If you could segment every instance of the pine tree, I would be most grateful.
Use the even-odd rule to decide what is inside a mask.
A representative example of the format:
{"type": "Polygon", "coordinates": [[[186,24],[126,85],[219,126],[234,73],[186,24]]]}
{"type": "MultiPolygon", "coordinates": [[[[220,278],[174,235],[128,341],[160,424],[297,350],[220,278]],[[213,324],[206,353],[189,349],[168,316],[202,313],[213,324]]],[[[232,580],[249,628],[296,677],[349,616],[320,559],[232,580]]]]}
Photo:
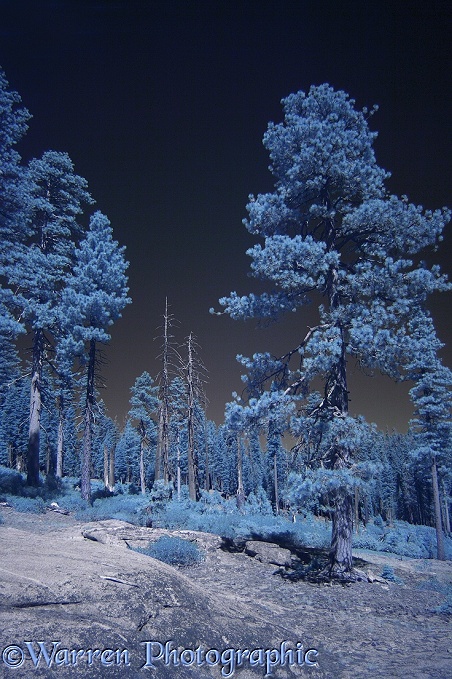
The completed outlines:
{"type": "Polygon", "coordinates": [[[110,223],[106,216],[98,211],[91,217],[88,233],[75,252],[75,264],[72,272],[67,278],[62,297],[62,308],[64,319],[65,337],[61,340],[67,352],[82,359],[85,369],[84,426],[82,460],[81,493],[83,498],[90,502],[91,496],[92,429],[95,413],[95,394],[96,372],[98,365],[98,344],[107,344],[111,338],[107,330],[121,315],[122,310],[129,303],[126,272],[128,264],[124,256],[125,247],[120,247],[113,238],[110,223]]]}
{"type": "Polygon", "coordinates": [[[4,357],[18,335],[25,331],[24,324],[15,317],[15,284],[9,281],[15,267],[19,245],[25,241],[28,232],[26,210],[28,204],[29,184],[28,174],[22,165],[20,156],[16,149],[17,144],[25,134],[28,128],[28,121],[31,117],[26,108],[20,106],[21,98],[17,92],[10,90],[4,73],[0,68],[0,249],[0,371],[4,372],[4,357]]]}
{"type": "Polygon", "coordinates": [[[121,482],[134,483],[139,481],[140,437],[139,433],[133,425],[131,421],[127,420],[124,429],[119,438],[116,449],[116,469],[117,477],[121,482]]]}
{"type": "Polygon", "coordinates": [[[30,186],[27,206],[28,232],[26,241],[21,243],[14,267],[9,276],[10,284],[17,286],[16,302],[33,337],[31,377],[29,443],[27,470],[27,482],[32,485],[39,484],[39,455],[42,405],[42,384],[44,367],[50,363],[53,355],[62,290],[72,262],[72,253],[82,231],[76,219],[81,213],[83,204],[92,202],[84,179],[75,174],[72,162],[67,154],[48,151],[41,158],[30,161],[28,171],[30,186]]]}
{"type": "Polygon", "coordinates": [[[430,464],[437,543],[437,558],[441,560],[445,559],[442,519],[441,514],[440,485],[438,479],[438,464],[451,468],[452,430],[451,412],[452,404],[452,372],[442,364],[436,353],[442,346],[436,336],[432,321],[428,315],[419,315],[413,322],[412,341],[419,339],[417,350],[411,364],[412,376],[416,381],[409,393],[415,407],[415,416],[410,423],[415,435],[416,446],[414,453],[418,459],[425,459],[430,464]]]}
{"type": "Polygon", "coordinates": [[[332,442],[325,457],[318,463],[320,472],[331,469],[331,497],[334,507],[329,577],[352,578],[353,475],[351,470],[360,429],[349,415],[349,396],[347,378],[347,355],[353,356],[369,368],[376,368],[399,379],[414,348],[406,341],[410,334],[409,321],[423,309],[427,294],[449,287],[436,266],[430,270],[412,260],[425,248],[436,245],[451,214],[446,209],[428,212],[386,192],[385,181],[389,175],[377,165],[372,145],[376,135],[368,129],[368,110],[359,111],[346,93],[322,85],[283,99],[285,118],[283,123],[269,125],[263,141],[271,157],[271,170],[276,180],[274,192],[251,197],[245,224],[250,233],[262,237],[264,242],[248,250],[253,276],[273,283],[272,292],[240,296],[235,292],[219,301],[233,319],[262,318],[274,319],[286,311],[294,312],[313,298],[318,302],[318,323],[304,331],[287,353],[278,359],[263,353],[241,361],[248,370],[247,383],[250,396],[261,398],[266,384],[283,397],[298,398],[299,416],[313,423],[322,420],[332,442]],[[306,399],[314,379],[323,380],[323,396],[312,409],[306,399]]]}
{"type": "Polygon", "coordinates": [[[157,438],[156,424],[151,416],[159,410],[158,386],[154,386],[154,382],[148,372],[144,371],[136,380],[134,385],[131,389],[132,395],[130,400],[131,408],[129,412],[129,418],[137,422],[137,427],[140,437],[140,484],[142,494],[145,494],[146,487],[145,472],[145,449],[149,447],[151,443],[155,442],[157,438]]]}

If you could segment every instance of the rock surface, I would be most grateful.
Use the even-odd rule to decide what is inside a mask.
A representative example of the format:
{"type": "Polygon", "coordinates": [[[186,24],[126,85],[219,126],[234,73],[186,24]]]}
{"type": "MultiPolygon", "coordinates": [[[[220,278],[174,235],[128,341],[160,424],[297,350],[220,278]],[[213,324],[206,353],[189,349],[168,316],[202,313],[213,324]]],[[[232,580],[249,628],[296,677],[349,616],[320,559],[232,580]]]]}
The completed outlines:
{"type": "Polygon", "coordinates": [[[279,566],[285,566],[290,567],[292,561],[291,552],[287,549],[282,548],[277,544],[253,540],[251,541],[247,541],[245,547],[245,553],[250,556],[254,557],[259,561],[263,563],[272,564],[279,566]]]}
{"type": "MultiPolygon", "coordinates": [[[[241,553],[222,552],[218,536],[190,532],[138,528],[117,520],[84,525],[65,515],[24,515],[7,508],[2,510],[4,524],[0,526],[0,623],[1,635],[0,678],[80,677],[171,678],[222,678],[222,663],[215,663],[214,649],[279,649],[283,640],[318,650],[318,666],[273,666],[273,678],[312,677],[318,679],[394,679],[408,676],[412,679],[450,679],[452,663],[450,619],[431,610],[446,598],[436,591],[418,588],[422,583],[451,581],[451,565],[434,561],[423,562],[370,553],[364,555],[376,576],[384,565],[391,565],[406,584],[358,582],[349,587],[312,585],[303,581],[291,582],[275,575],[275,565],[241,553]],[[181,571],[126,548],[156,539],[163,533],[197,541],[207,552],[203,564],[181,571]],[[172,648],[187,649],[178,666],[165,664],[164,659],[154,661],[157,670],[146,669],[146,650],[158,651],[160,646],[148,643],[174,641],[172,648]],[[76,666],[56,665],[57,659],[71,661],[70,650],[118,651],[117,657],[111,653],[99,658],[78,657],[76,666]],[[63,650],[48,667],[43,652],[36,668],[25,642],[32,642],[31,651],[38,656],[40,640],[50,654],[53,641],[63,650]],[[212,650],[209,660],[212,666],[191,661],[197,648],[212,650]],[[6,663],[21,662],[21,651],[25,655],[20,669],[9,668],[6,663]],[[124,664],[126,649],[130,666],[124,664]]],[[[229,676],[245,679],[264,677],[266,668],[246,661],[229,676]]]]}

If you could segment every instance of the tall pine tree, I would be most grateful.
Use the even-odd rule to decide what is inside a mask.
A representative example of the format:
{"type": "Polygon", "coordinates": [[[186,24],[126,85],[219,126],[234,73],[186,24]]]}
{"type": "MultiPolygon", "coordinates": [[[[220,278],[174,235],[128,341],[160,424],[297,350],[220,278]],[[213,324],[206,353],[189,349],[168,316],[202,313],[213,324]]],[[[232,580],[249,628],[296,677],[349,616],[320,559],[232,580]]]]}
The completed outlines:
{"type": "Polygon", "coordinates": [[[83,498],[90,502],[91,496],[91,484],[92,430],[95,413],[95,392],[96,370],[98,362],[98,344],[107,344],[110,339],[109,328],[121,315],[123,309],[129,303],[126,271],[129,265],[124,256],[125,247],[121,247],[112,237],[112,230],[108,218],[98,211],[91,218],[89,228],[85,238],[75,252],[75,264],[72,272],[67,278],[62,297],[62,311],[64,319],[65,336],[62,340],[66,351],[80,358],[84,366],[85,376],[85,393],[83,409],[84,423],[81,480],[81,493],[83,498]]]}
{"type": "Polygon", "coordinates": [[[346,93],[322,85],[283,99],[285,117],[282,123],[269,125],[263,141],[271,157],[271,171],[275,178],[275,192],[251,197],[245,224],[251,234],[262,237],[263,242],[248,250],[253,275],[274,285],[270,292],[240,296],[235,292],[219,301],[233,319],[274,318],[287,311],[294,312],[314,298],[317,304],[318,320],[314,327],[305,328],[285,355],[276,359],[265,353],[242,361],[249,371],[247,383],[251,394],[261,394],[266,384],[282,396],[306,397],[314,380],[323,380],[323,395],[313,408],[299,408],[299,418],[307,417],[315,423],[321,418],[330,431],[331,447],[318,465],[332,471],[334,480],[331,496],[334,508],[330,561],[327,576],[352,577],[353,480],[351,470],[359,432],[349,414],[349,395],[347,377],[347,356],[353,356],[370,368],[378,368],[393,377],[400,377],[412,349],[406,341],[410,331],[409,321],[420,312],[429,293],[448,288],[437,267],[430,270],[412,260],[425,248],[436,245],[450,216],[449,210],[426,212],[403,199],[389,195],[384,185],[388,174],[377,165],[372,145],[376,135],[368,129],[368,110],[359,111],[346,93]]]}

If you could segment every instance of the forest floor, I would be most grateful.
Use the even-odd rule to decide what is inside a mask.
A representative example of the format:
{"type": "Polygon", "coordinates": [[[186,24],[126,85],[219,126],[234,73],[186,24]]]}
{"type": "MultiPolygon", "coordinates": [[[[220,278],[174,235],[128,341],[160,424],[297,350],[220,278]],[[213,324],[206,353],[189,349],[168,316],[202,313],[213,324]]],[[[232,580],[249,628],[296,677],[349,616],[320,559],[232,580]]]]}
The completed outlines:
{"type": "MultiPolygon", "coordinates": [[[[384,566],[391,566],[398,581],[357,582],[347,586],[293,581],[281,577],[275,564],[261,562],[243,552],[224,551],[213,541],[202,564],[180,570],[164,565],[138,553],[118,548],[119,540],[101,539],[98,543],[82,538],[87,526],[71,517],[49,511],[40,515],[21,514],[9,508],[2,508],[3,523],[0,527],[0,584],[2,620],[1,651],[25,634],[55,634],[55,628],[39,626],[55,602],[42,601],[42,584],[49,590],[53,581],[48,571],[54,568],[64,601],[59,601],[59,609],[80,603],[89,582],[95,585],[95,575],[106,581],[131,585],[103,590],[97,604],[113,602],[119,612],[122,604],[134,611],[135,588],[147,586],[155,576],[155,590],[146,591],[147,603],[163,589],[177,601],[173,606],[185,612],[180,618],[165,618],[167,605],[161,607],[163,627],[158,627],[157,614],[149,613],[140,630],[153,618],[153,627],[144,638],[184,638],[186,643],[220,643],[206,630],[223,625],[223,640],[243,648],[268,648],[269,638],[303,643],[304,649],[312,648],[318,651],[316,666],[273,667],[271,676],[327,679],[452,679],[452,623],[450,615],[437,613],[435,609],[444,602],[452,584],[452,563],[433,560],[417,560],[385,554],[357,550],[356,554],[375,575],[380,575],[384,566]],[[17,604],[17,597],[23,595],[19,579],[34,583],[29,593],[29,600],[17,604]],[[83,582],[82,591],[71,582],[78,571],[83,582]],[[98,574],[106,565],[116,576],[98,574]],[[148,570],[145,580],[141,579],[145,566],[148,570]],[[93,570],[86,564],[93,559],[93,570]],[[78,557],[81,566],[73,566],[78,557]]],[[[21,669],[20,677],[96,676],[133,677],[222,677],[220,666],[203,669],[176,667],[156,669],[104,668],[99,676],[86,668],[67,676],[60,667],[34,667],[29,662],[29,670],[21,669]]],[[[140,540],[145,530],[120,522],[89,524],[88,529],[108,536],[135,533],[140,540]]],[[[63,634],[64,625],[89,625],[87,610],[74,607],[69,618],[61,618],[57,629],[63,634]]],[[[237,679],[264,676],[263,667],[251,669],[234,669],[237,679]]],[[[0,677],[18,677],[17,672],[0,660],[0,677]]],[[[122,638],[132,645],[143,641],[131,640],[125,617],[122,638]]],[[[104,612],[102,619],[104,634],[114,624],[104,612]]],[[[118,612],[114,621],[122,620],[118,612]]]]}

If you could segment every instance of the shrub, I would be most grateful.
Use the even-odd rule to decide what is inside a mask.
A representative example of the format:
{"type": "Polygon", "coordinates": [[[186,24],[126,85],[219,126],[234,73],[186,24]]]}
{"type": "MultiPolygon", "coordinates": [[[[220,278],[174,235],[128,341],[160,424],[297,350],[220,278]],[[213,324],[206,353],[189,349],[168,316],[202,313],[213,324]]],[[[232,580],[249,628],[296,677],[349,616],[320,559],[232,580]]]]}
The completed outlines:
{"type": "Polygon", "coordinates": [[[9,496],[8,501],[16,511],[27,513],[35,513],[37,514],[45,512],[45,505],[44,501],[41,497],[35,498],[19,497],[9,496]]]}
{"type": "Polygon", "coordinates": [[[14,495],[21,495],[24,487],[25,486],[25,482],[21,474],[18,472],[9,468],[4,467],[0,467],[0,492],[2,493],[14,495]]]}
{"type": "Polygon", "coordinates": [[[393,568],[389,565],[388,564],[383,567],[381,574],[381,577],[388,581],[393,582],[397,584],[404,584],[402,580],[396,575],[395,574],[393,568]]]}
{"type": "Polygon", "coordinates": [[[261,486],[255,492],[251,492],[248,496],[245,503],[245,512],[249,514],[254,514],[273,515],[272,507],[267,495],[261,486]]]}
{"type": "Polygon", "coordinates": [[[149,514],[158,514],[162,512],[172,496],[174,488],[172,483],[166,483],[160,479],[155,481],[150,492],[149,514]]]}
{"type": "Polygon", "coordinates": [[[162,536],[155,542],[149,544],[147,548],[137,548],[135,551],[145,554],[168,564],[175,566],[192,566],[200,563],[203,559],[203,554],[196,544],[178,537],[162,536]]]}

